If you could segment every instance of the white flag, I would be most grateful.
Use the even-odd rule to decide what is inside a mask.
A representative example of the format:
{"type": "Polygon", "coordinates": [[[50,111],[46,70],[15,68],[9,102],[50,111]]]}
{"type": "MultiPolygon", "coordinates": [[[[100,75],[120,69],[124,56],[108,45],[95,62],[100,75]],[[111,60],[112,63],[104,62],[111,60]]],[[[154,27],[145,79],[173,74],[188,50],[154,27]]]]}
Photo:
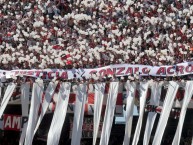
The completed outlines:
{"type": "Polygon", "coordinates": [[[109,93],[108,95],[106,109],[104,119],[102,130],[100,142],[100,145],[108,145],[110,135],[113,121],[115,107],[118,93],[119,86],[119,82],[111,82],[110,84],[109,93]]]}
{"type": "Polygon", "coordinates": [[[22,84],[21,87],[21,95],[22,111],[22,121],[24,121],[25,121],[23,125],[23,122],[22,123],[22,132],[20,138],[19,145],[23,145],[26,133],[28,118],[26,117],[28,117],[29,105],[29,94],[30,84],[28,83],[24,83],[26,84],[22,84]]]}
{"type": "Polygon", "coordinates": [[[177,91],[179,87],[179,86],[176,82],[170,81],[169,84],[168,89],[165,100],[163,106],[161,114],[159,120],[157,128],[155,134],[152,145],[160,145],[161,143],[161,142],[165,128],[166,127],[170,112],[176,95],[177,91]]]}
{"type": "MultiPolygon", "coordinates": [[[[156,112],[149,112],[148,115],[146,125],[145,131],[144,135],[143,142],[144,145],[148,145],[149,143],[150,138],[151,134],[154,124],[157,114],[156,112]]],[[[153,82],[151,85],[151,97],[149,106],[150,105],[159,106],[159,100],[161,95],[162,85],[164,83],[153,82]]]]}
{"type": "Polygon", "coordinates": [[[44,88],[43,82],[39,81],[41,82],[37,82],[33,83],[33,87],[32,94],[30,110],[29,115],[27,127],[26,132],[25,145],[32,145],[33,138],[34,134],[34,130],[37,122],[38,112],[40,104],[40,98],[41,98],[43,94],[44,88]]]}
{"type": "Polygon", "coordinates": [[[125,85],[126,85],[126,89],[127,93],[126,96],[127,94],[126,104],[125,121],[126,119],[125,134],[123,144],[124,145],[128,145],[130,144],[131,132],[132,124],[133,116],[134,102],[136,91],[136,84],[135,82],[131,82],[127,81],[125,85]]]}
{"type": "Polygon", "coordinates": [[[146,100],[147,93],[149,84],[149,82],[141,82],[140,85],[140,107],[139,105],[140,109],[139,116],[137,124],[135,131],[134,137],[133,140],[132,145],[137,145],[139,140],[140,133],[143,119],[144,111],[146,100]]]}
{"type": "Polygon", "coordinates": [[[57,81],[55,82],[50,82],[45,92],[45,97],[42,104],[40,105],[42,105],[40,114],[38,120],[37,125],[36,123],[36,127],[34,131],[34,136],[36,132],[39,127],[40,124],[46,112],[51,100],[53,95],[55,91],[56,86],[58,82],[57,81]]]}
{"type": "Polygon", "coordinates": [[[16,86],[16,84],[14,83],[10,83],[7,87],[7,88],[4,95],[3,99],[1,103],[0,110],[0,118],[1,118],[6,107],[10,99],[10,97],[11,97],[16,86]]]}
{"type": "Polygon", "coordinates": [[[180,144],[180,140],[183,126],[186,113],[187,108],[193,94],[193,81],[187,81],[186,84],[185,89],[185,93],[182,106],[179,120],[175,135],[173,141],[172,145],[178,145],[180,144]]]}
{"type": "Polygon", "coordinates": [[[47,145],[57,145],[59,144],[60,136],[64,121],[65,121],[67,110],[70,93],[71,85],[70,83],[62,83],[60,84],[61,86],[58,95],[58,99],[52,121],[48,134],[48,136],[47,145]]]}
{"type": "Polygon", "coordinates": [[[101,113],[103,102],[105,87],[105,83],[99,83],[94,85],[95,89],[95,95],[94,100],[95,98],[94,105],[94,123],[93,138],[93,145],[97,144],[96,143],[97,136],[98,134],[99,125],[101,117],[101,113]]]}
{"type": "Polygon", "coordinates": [[[78,84],[77,90],[75,106],[74,116],[73,125],[72,134],[71,145],[80,145],[80,142],[82,134],[82,129],[84,113],[85,104],[87,95],[86,89],[86,85],[84,84],[80,84],[79,86],[78,84]]]}

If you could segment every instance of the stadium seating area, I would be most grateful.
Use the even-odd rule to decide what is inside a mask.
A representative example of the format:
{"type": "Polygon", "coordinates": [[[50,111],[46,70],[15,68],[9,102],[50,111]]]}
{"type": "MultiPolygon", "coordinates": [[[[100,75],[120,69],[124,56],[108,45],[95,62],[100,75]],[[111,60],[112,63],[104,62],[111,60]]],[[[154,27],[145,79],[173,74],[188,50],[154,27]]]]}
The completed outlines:
{"type": "Polygon", "coordinates": [[[66,68],[79,67],[90,68],[99,67],[111,64],[116,64],[127,63],[132,64],[159,65],[175,64],[181,62],[192,60],[193,40],[192,34],[193,28],[193,0],[139,0],[136,2],[133,0],[99,0],[95,1],[91,0],[24,0],[17,0],[0,0],[0,63],[1,69],[11,70],[14,69],[31,69],[35,68],[39,69],[48,68],[66,68]]]}

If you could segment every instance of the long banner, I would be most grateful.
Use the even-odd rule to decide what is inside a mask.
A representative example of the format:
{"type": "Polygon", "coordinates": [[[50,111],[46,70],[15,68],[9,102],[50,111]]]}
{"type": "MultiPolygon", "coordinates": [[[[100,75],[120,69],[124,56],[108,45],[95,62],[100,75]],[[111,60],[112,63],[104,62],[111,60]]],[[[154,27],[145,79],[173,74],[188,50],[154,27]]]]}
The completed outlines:
{"type": "Polygon", "coordinates": [[[55,78],[70,79],[83,77],[88,78],[95,74],[97,74],[101,76],[112,75],[121,76],[125,76],[133,74],[140,74],[141,76],[145,76],[149,75],[154,76],[173,76],[177,75],[179,76],[193,74],[193,62],[183,62],[185,63],[180,63],[175,65],[159,66],[140,65],[122,64],[111,65],[98,68],[86,69],[81,68],[77,69],[66,70],[62,69],[43,69],[39,70],[35,69],[27,70],[13,70],[9,71],[5,70],[0,70],[0,78],[10,78],[14,76],[19,76],[17,75],[23,76],[40,77],[43,79],[51,79],[55,78]]]}

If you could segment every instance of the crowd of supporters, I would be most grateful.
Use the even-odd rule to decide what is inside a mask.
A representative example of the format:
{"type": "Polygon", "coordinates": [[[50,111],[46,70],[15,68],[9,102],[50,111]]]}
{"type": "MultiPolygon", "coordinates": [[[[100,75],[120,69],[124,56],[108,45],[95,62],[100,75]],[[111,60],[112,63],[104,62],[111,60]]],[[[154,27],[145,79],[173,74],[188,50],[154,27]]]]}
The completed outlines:
{"type": "Polygon", "coordinates": [[[65,68],[79,67],[90,68],[103,66],[111,64],[116,64],[127,63],[131,64],[160,65],[174,64],[192,60],[193,40],[193,1],[191,0],[102,0],[21,0],[0,0],[0,63],[1,69],[11,70],[14,69],[27,69],[60,68],[67,69],[65,68]]]}

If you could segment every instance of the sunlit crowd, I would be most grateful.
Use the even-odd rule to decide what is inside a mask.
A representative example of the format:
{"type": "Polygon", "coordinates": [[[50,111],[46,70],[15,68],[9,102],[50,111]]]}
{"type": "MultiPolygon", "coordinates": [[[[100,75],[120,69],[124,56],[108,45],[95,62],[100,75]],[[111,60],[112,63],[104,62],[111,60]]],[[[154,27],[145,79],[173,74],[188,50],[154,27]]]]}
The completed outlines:
{"type": "Polygon", "coordinates": [[[132,0],[99,0],[95,1],[91,0],[17,0],[0,0],[0,67],[7,70],[18,69],[26,69],[63,68],[61,69],[82,67],[83,68],[91,68],[105,66],[111,64],[120,64],[124,63],[133,64],[142,64],[156,66],[178,63],[188,61],[192,61],[193,39],[193,0],[140,0],[136,1],[132,0]]]}

